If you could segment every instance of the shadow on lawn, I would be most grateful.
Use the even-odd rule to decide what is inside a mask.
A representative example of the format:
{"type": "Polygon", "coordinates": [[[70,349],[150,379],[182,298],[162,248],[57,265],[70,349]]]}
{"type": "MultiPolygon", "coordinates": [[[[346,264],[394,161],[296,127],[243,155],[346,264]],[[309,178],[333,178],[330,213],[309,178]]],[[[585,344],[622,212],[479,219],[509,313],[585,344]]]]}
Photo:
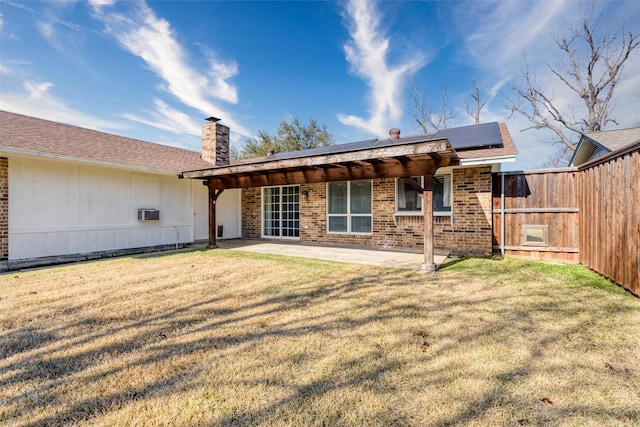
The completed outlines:
{"type": "MultiPolygon", "coordinates": [[[[499,336],[530,336],[528,356],[492,376],[493,385],[449,415],[437,417],[433,425],[454,425],[481,421],[486,412],[506,404],[522,414],[514,417],[521,424],[547,424],[561,421],[563,415],[580,414],[620,420],[620,410],[597,406],[587,408],[570,404],[568,395],[561,409],[553,411],[540,401],[542,394],[529,396],[529,401],[505,392],[527,381],[535,365],[538,370],[551,348],[582,332],[582,324],[574,322],[548,328],[540,324],[541,313],[554,312],[568,320],[590,308],[577,301],[564,301],[552,296],[533,305],[522,305],[520,295],[502,294],[500,282],[492,282],[480,289],[469,289],[468,293],[449,294],[449,289],[461,285],[437,274],[430,277],[381,269],[370,269],[371,275],[339,279],[320,288],[311,286],[314,278],[296,282],[290,292],[279,293],[274,289],[265,294],[216,296],[140,319],[115,318],[84,318],[72,325],[63,325],[87,331],[49,348],[62,331],[55,328],[37,333],[29,329],[12,331],[2,337],[3,353],[9,357],[28,351],[30,357],[0,369],[0,389],[18,384],[32,390],[19,395],[0,398],[0,407],[7,405],[13,409],[0,411],[0,421],[11,423],[15,418],[38,411],[41,404],[63,408],[52,416],[20,424],[24,426],[59,425],[92,420],[101,414],[121,408],[131,401],[170,396],[190,388],[206,367],[201,363],[178,365],[174,373],[158,381],[98,396],[89,396],[68,406],[58,389],[73,377],[82,376],[82,383],[91,383],[112,375],[173,360],[178,355],[201,354],[201,361],[220,351],[239,354],[272,337],[301,337],[320,332],[328,336],[373,323],[392,324],[397,334],[405,325],[424,324],[432,345],[426,353],[417,345],[411,360],[401,360],[370,342],[365,349],[336,365],[322,378],[294,386],[289,394],[262,407],[233,411],[223,417],[213,419],[205,425],[251,425],[274,422],[282,411],[294,409],[304,412],[306,405],[340,389],[365,387],[367,391],[382,396],[389,392],[387,374],[402,372],[405,366],[415,366],[424,378],[424,390],[446,390],[453,370],[473,378],[479,373],[466,370],[464,359],[437,364],[441,359],[459,351],[459,343],[480,342],[499,336]],[[246,325],[271,316],[321,304],[328,305],[350,299],[350,309],[347,313],[337,307],[320,315],[307,314],[302,322],[297,318],[247,329],[246,325]],[[139,355],[136,359],[115,369],[90,373],[98,361],[109,356],[123,357],[139,355]],[[129,338],[107,345],[96,344],[85,351],[66,357],[56,355],[123,332],[133,332],[129,338]],[[423,289],[410,304],[381,289],[408,289],[423,289]],[[358,366],[364,367],[353,378],[344,378],[343,372],[358,366]],[[233,309],[222,309],[231,299],[247,297],[233,309]],[[234,334],[217,336],[216,331],[234,326],[234,334]],[[170,339],[187,338],[201,336],[186,343],[172,343],[170,339]],[[459,331],[460,323],[470,326],[459,331]],[[29,336],[29,344],[21,344],[29,336]],[[377,363],[366,365],[373,358],[377,363]]],[[[370,424],[425,425],[406,410],[389,405],[377,412],[370,424]]],[[[324,425],[344,424],[344,415],[338,407],[334,412],[318,415],[324,425]]],[[[553,364],[544,369],[549,377],[562,376],[571,366],[553,364]]],[[[251,379],[257,385],[278,383],[278,378],[251,379]]],[[[247,381],[229,379],[225,386],[247,385],[247,381]]],[[[640,410],[628,409],[626,417],[640,417],[640,410]]],[[[417,334],[417,330],[401,332],[417,334]]]]}
{"type": "MultiPolygon", "coordinates": [[[[233,310],[217,309],[216,305],[226,302],[230,297],[221,298],[215,297],[186,306],[182,306],[161,314],[133,321],[116,317],[84,318],[74,323],[51,328],[44,332],[29,328],[15,330],[0,336],[2,345],[0,352],[6,359],[24,352],[30,352],[28,359],[14,364],[9,364],[1,369],[0,390],[15,384],[45,381],[40,387],[16,396],[1,397],[0,404],[5,405],[36,401],[42,395],[64,384],[70,376],[74,376],[95,366],[96,360],[109,356],[124,356],[137,353],[152,345],[156,346],[154,354],[118,369],[122,371],[137,366],[144,366],[184,354],[241,345],[258,340],[270,335],[296,335],[319,329],[322,325],[256,333],[249,332],[221,338],[208,338],[190,342],[188,346],[163,344],[167,331],[185,331],[177,335],[188,335],[195,332],[205,331],[306,305],[315,299],[328,297],[337,292],[347,295],[354,285],[354,281],[348,281],[329,288],[313,289],[294,295],[279,295],[259,299],[254,303],[242,305],[233,310]],[[63,357],[54,355],[124,332],[122,331],[137,331],[129,338],[110,345],[102,346],[96,345],[86,351],[63,357]],[[68,328],[83,329],[88,331],[55,344],[62,336],[63,330],[68,328]],[[246,313],[261,308],[253,313],[246,313]]],[[[160,384],[86,400],[76,404],[63,413],[27,425],[48,425],[63,424],[71,420],[86,419],[81,414],[100,412],[132,398],[138,399],[144,397],[149,392],[173,383],[175,379],[168,379],[160,384]],[[82,408],[93,408],[88,411],[82,408]]],[[[83,377],[85,382],[94,382],[114,373],[104,371],[83,377]]],[[[9,420],[27,407],[1,413],[0,420],[9,420]]],[[[48,395],[47,404],[63,405],[63,396],[48,395]]],[[[74,310],[82,310],[81,306],[74,310]]]]}

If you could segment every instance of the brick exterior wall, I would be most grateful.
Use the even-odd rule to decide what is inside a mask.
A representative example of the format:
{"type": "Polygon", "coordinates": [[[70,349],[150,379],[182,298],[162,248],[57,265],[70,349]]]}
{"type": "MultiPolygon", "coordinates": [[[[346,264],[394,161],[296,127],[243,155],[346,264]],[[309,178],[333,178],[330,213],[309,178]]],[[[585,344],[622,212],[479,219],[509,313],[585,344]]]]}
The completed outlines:
{"type": "Polygon", "coordinates": [[[8,159],[0,156],[0,271],[6,269],[6,265],[9,255],[9,196],[8,173],[8,159]]]}
{"type": "Polygon", "coordinates": [[[261,188],[257,187],[252,188],[247,188],[242,190],[241,210],[242,218],[242,237],[249,239],[259,239],[261,236],[261,188]]]}
{"type": "MultiPolygon", "coordinates": [[[[373,230],[371,235],[327,234],[326,229],[326,183],[300,185],[301,194],[306,191],[309,195],[307,200],[300,200],[300,241],[305,242],[367,245],[377,247],[423,249],[423,216],[396,216],[394,222],[395,204],[395,179],[374,179],[373,184],[373,230]]],[[[434,240],[436,249],[444,250],[457,255],[489,255],[492,251],[492,233],[491,168],[486,167],[454,169],[452,175],[453,216],[434,217],[434,240]]],[[[242,222],[243,238],[252,239],[260,239],[261,192],[260,188],[250,188],[242,190],[242,222]]]]}

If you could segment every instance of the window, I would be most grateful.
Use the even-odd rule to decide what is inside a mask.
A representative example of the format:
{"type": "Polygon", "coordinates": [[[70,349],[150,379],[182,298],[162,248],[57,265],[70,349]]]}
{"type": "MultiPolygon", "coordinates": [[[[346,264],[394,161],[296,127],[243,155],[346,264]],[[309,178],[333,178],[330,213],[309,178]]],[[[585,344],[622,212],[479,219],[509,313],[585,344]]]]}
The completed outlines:
{"type": "Polygon", "coordinates": [[[328,183],[327,188],[328,195],[327,200],[327,230],[331,233],[351,233],[370,234],[372,231],[372,185],[370,180],[363,180],[361,181],[352,181],[328,183]]]}
{"type": "MultiPolygon", "coordinates": [[[[422,213],[422,199],[419,194],[410,184],[399,178],[397,181],[396,193],[397,211],[399,213],[413,213],[417,214],[422,213]]],[[[411,177],[410,179],[414,181],[422,187],[423,177],[411,177]]]]}
{"type": "Polygon", "coordinates": [[[434,215],[451,215],[452,193],[451,178],[451,174],[446,174],[442,175],[435,175],[434,178],[433,201],[433,209],[434,215]]]}
{"type": "Polygon", "coordinates": [[[527,246],[548,246],[548,225],[523,225],[523,244],[527,246]]]}
{"type": "MultiPolygon", "coordinates": [[[[402,179],[396,180],[396,213],[400,215],[414,215],[423,214],[422,203],[422,199],[417,191],[409,184],[402,179]]],[[[434,175],[433,202],[433,214],[437,216],[442,216],[451,215],[451,205],[452,197],[451,178],[450,174],[434,175]]],[[[422,186],[423,184],[423,177],[414,177],[410,178],[422,186]]]]}

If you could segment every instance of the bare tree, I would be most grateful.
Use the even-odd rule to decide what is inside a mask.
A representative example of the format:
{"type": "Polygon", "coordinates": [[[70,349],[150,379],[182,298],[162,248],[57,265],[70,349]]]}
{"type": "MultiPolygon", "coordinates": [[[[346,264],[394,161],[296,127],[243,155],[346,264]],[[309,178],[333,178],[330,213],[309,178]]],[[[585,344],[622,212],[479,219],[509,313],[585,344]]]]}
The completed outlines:
{"type": "Polygon", "coordinates": [[[471,97],[473,100],[474,105],[473,110],[467,101],[466,109],[467,115],[474,120],[475,125],[478,125],[480,122],[480,114],[483,107],[487,104],[487,100],[481,98],[480,93],[479,87],[476,81],[477,80],[473,80],[474,91],[471,97]]]}
{"type": "Polygon", "coordinates": [[[425,134],[433,133],[441,129],[446,129],[448,125],[448,121],[454,117],[449,108],[447,93],[447,88],[446,84],[440,84],[442,103],[436,111],[427,101],[425,91],[417,89],[415,85],[410,85],[409,90],[412,100],[412,111],[409,112],[421,128],[425,134]]]}
{"type": "Polygon", "coordinates": [[[622,71],[626,62],[640,43],[639,34],[626,33],[622,29],[609,36],[604,30],[601,38],[596,35],[596,23],[590,23],[586,17],[578,28],[569,28],[568,35],[555,42],[563,55],[565,61],[557,65],[546,64],[552,75],[578,96],[581,101],[577,118],[570,107],[566,107],[550,93],[545,91],[529,72],[528,63],[523,73],[524,87],[513,87],[516,100],[511,99],[506,107],[513,113],[520,113],[530,121],[533,125],[523,130],[534,129],[548,129],[555,133],[556,142],[563,143],[568,150],[575,150],[576,146],[569,135],[600,130],[605,128],[607,124],[617,122],[611,116],[611,102],[617,86],[623,75],[622,71]]]}

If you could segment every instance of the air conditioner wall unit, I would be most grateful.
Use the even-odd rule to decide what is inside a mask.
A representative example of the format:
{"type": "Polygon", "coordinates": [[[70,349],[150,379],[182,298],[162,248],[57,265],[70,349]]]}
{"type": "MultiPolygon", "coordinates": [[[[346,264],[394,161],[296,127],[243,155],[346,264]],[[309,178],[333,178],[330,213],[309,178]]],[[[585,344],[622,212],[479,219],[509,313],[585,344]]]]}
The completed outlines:
{"type": "Polygon", "coordinates": [[[138,209],[138,221],[159,221],[160,219],[160,211],[156,209],[138,209]]]}

